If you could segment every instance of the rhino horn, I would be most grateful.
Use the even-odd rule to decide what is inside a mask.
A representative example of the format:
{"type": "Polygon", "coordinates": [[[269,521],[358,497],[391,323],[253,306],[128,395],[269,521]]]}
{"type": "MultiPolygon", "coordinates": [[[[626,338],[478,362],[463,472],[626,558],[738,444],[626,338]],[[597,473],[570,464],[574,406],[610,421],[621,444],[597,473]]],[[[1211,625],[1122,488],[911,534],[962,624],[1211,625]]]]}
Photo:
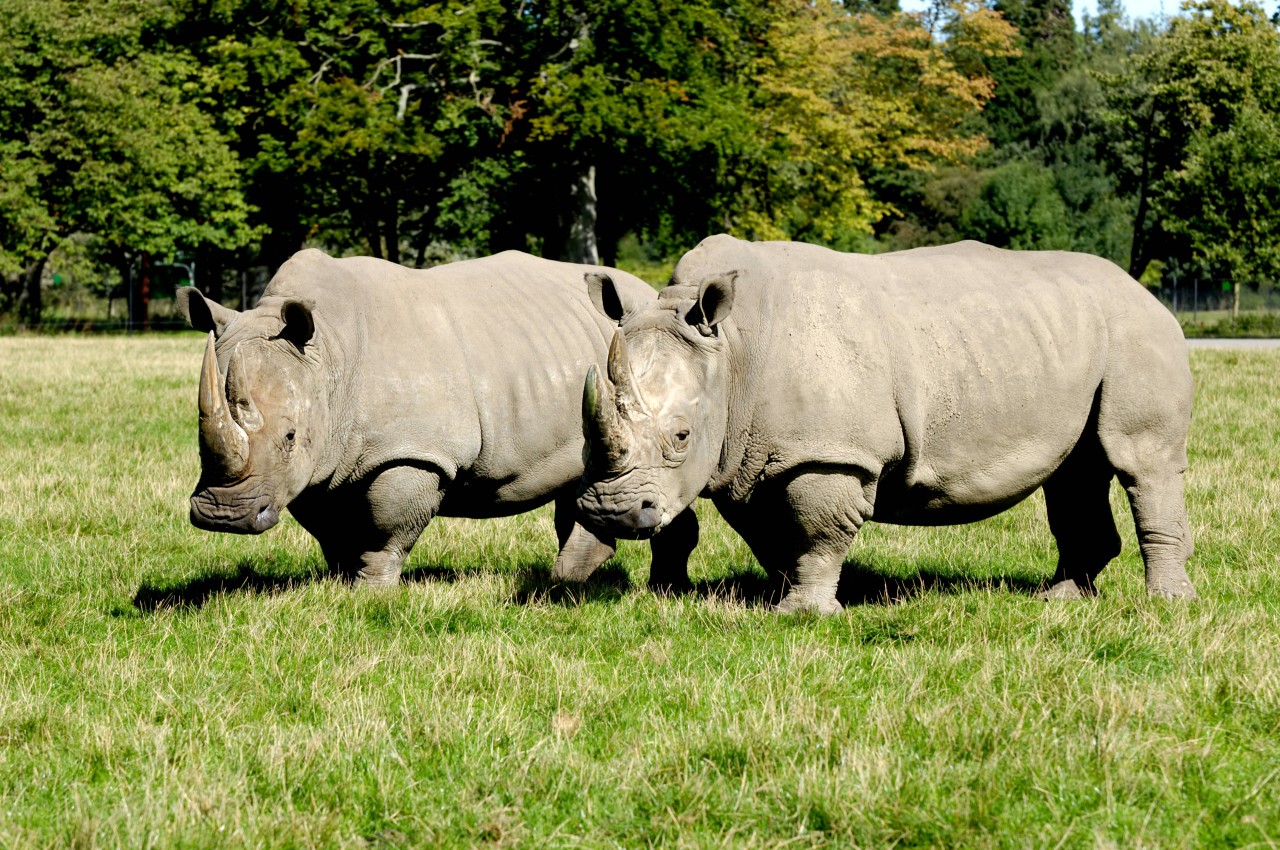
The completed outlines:
{"type": "Polygon", "coordinates": [[[201,449],[206,468],[218,473],[224,481],[238,478],[248,463],[248,435],[232,417],[220,384],[220,376],[214,348],[214,334],[211,330],[208,337],[201,372],[199,390],[199,420],[201,449]]]}
{"type": "Polygon", "coordinates": [[[263,419],[250,394],[248,381],[239,344],[234,349],[229,360],[226,381],[226,396],[232,416],[245,431],[250,432],[258,430],[262,427],[263,419]]]}
{"type": "Polygon", "coordinates": [[[609,379],[616,389],[616,405],[623,418],[630,419],[633,412],[645,410],[638,392],[634,375],[630,364],[624,335],[621,329],[615,331],[609,348],[607,364],[609,379]]]}
{"type": "Polygon", "coordinates": [[[582,412],[588,466],[609,469],[621,469],[629,449],[628,434],[615,405],[601,402],[611,394],[609,388],[594,363],[588,371],[584,387],[582,412]]]}

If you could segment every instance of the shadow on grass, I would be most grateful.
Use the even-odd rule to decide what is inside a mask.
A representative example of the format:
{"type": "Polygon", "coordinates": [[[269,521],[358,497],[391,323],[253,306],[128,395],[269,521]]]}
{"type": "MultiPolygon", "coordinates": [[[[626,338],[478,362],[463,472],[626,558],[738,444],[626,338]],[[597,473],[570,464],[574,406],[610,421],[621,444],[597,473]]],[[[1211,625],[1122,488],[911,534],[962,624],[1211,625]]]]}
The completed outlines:
{"type": "Polygon", "coordinates": [[[303,575],[273,575],[260,572],[255,565],[247,561],[240,561],[231,574],[221,573],[198,576],[184,583],[174,585],[145,582],[140,586],[133,599],[133,607],[136,612],[151,613],[161,609],[199,609],[215,596],[230,593],[250,593],[275,594],[288,591],[330,577],[327,568],[320,568],[303,575]]]}
{"type": "MultiPolygon", "coordinates": [[[[843,605],[892,604],[932,592],[955,594],[978,590],[1030,595],[1043,589],[1043,582],[1016,576],[967,577],[941,573],[926,566],[910,577],[887,576],[853,560],[844,563],[836,597],[843,605]]],[[[322,564],[302,575],[275,575],[261,572],[254,564],[241,560],[230,574],[220,573],[199,576],[178,585],[142,583],[132,601],[132,608],[117,614],[150,613],[163,609],[199,609],[216,596],[232,593],[279,594],[320,581],[335,580],[350,584],[352,578],[332,571],[322,564]]],[[[510,604],[523,605],[542,602],[571,607],[595,603],[615,603],[634,587],[626,570],[615,564],[605,564],[582,584],[553,581],[549,565],[537,564],[522,568],[510,604]]],[[[719,579],[696,582],[686,592],[705,598],[725,598],[761,607],[774,604],[783,596],[779,584],[750,568],[719,579]]],[[[480,566],[417,565],[401,576],[404,583],[452,583],[491,571],[480,566]]]]}
{"type": "Polygon", "coordinates": [[[529,566],[521,571],[516,590],[510,600],[511,604],[524,605],[540,602],[572,607],[593,603],[614,603],[632,589],[632,583],[628,574],[621,566],[607,563],[595,571],[585,583],[571,583],[561,582],[551,578],[550,567],[543,565],[529,566]]]}
{"type": "MultiPolygon", "coordinates": [[[[996,576],[977,578],[940,573],[925,566],[915,575],[907,577],[887,576],[857,561],[846,561],[843,565],[836,596],[841,605],[895,604],[932,592],[954,594],[978,590],[1006,592],[1023,595],[1032,595],[1043,588],[1043,582],[1015,576],[996,576]]],[[[777,581],[766,577],[757,571],[744,571],[721,579],[699,582],[693,586],[692,592],[703,597],[715,597],[740,600],[750,606],[769,606],[777,603],[783,595],[783,588],[777,581]]]]}
{"type": "Polygon", "coordinates": [[[491,574],[494,570],[479,566],[468,566],[464,567],[433,565],[417,565],[401,573],[401,583],[424,583],[429,582],[454,583],[467,577],[491,574]]]}
{"type": "MultiPolygon", "coordinates": [[[[354,576],[329,569],[322,563],[302,575],[275,575],[262,572],[252,562],[240,561],[230,573],[220,572],[198,576],[179,584],[143,582],[132,600],[132,609],[122,610],[116,613],[151,613],[161,609],[199,609],[216,596],[234,593],[257,594],[276,594],[286,592],[320,581],[335,581],[351,586],[354,576]]],[[[480,566],[461,567],[434,565],[417,565],[401,574],[401,583],[454,583],[466,577],[486,574],[492,571],[480,566]]],[[[549,587],[554,584],[549,577],[549,569],[545,567],[529,567],[524,573],[542,574],[541,584],[549,587]]],[[[605,576],[614,571],[621,577],[621,589],[614,596],[620,596],[630,584],[624,570],[614,568],[600,571],[605,576]]]]}

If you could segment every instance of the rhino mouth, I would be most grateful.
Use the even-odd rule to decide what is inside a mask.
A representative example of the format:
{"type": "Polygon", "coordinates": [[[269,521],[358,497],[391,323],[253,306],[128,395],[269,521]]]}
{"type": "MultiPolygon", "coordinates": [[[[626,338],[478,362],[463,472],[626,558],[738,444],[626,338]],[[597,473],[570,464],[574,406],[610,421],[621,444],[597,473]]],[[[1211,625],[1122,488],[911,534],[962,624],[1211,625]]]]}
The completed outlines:
{"type": "Polygon", "coordinates": [[[589,487],[580,494],[577,505],[580,518],[584,525],[591,530],[629,539],[647,539],[657,534],[670,522],[670,512],[663,510],[660,499],[655,495],[645,494],[629,499],[618,499],[594,487],[589,487]]]}
{"type": "Polygon", "coordinates": [[[194,526],[209,531],[248,534],[259,534],[274,526],[279,520],[279,514],[269,494],[239,494],[229,488],[207,487],[194,492],[190,499],[190,520],[194,526]]]}

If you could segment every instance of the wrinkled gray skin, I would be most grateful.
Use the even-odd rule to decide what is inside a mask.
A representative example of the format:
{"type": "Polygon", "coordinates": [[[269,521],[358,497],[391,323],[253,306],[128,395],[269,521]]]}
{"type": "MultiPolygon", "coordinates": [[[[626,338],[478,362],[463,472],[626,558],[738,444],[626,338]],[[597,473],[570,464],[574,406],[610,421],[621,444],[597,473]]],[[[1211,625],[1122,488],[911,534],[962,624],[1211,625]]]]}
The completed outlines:
{"type": "MultiPolygon", "coordinates": [[[[189,287],[178,292],[179,304],[191,326],[211,332],[200,379],[200,444],[203,472],[190,501],[192,524],[211,531],[260,533],[275,524],[286,507],[320,543],[330,566],[369,584],[395,584],[407,554],[433,515],[489,517],[520,513],[554,499],[560,549],[553,575],[566,579],[583,579],[613,553],[613,538],[591,534],[574,520],[574,495],[584,468],[579,400],[581,375],[604,355],[614,324],[589,304],[583,274],[608,273],[620,304],[630,308],[656,300],[645,282],[615,270],[548,261],[515,252],[418,271],[372,258],[335,259],[313,249],[296,254],[280,268],[255,309],[242,313],[226,309],[189,287]]],[[[669,573],[680,579],[698,534],[691,510],[653,544],[655,585],[669,573]]]]}
{"type": "Polygon", "coordinates": [[[1193,391],[1186,346],[1177,321],[1143,288],[1107,260],[1067,252],[1008,252],[973,242],[874,256],[849,255],[799,243],[747,243],[722,235],[708,238],[683,257],[656,303],[628,315],[611,346],[606,379],[593,366],[584,391],[584,422],[590,457],[579,500],[581,521],[601,534],[622,536],[659,531],[701,495],[708,495],[786,592],[777,609],[837,612],[836,588],[843,558],[860,526],[868,520],[909,525],[959,524],[992,516],[1043,487],[1060,562],[1044,596],[1070,599],[1095,594],[1095,576],[1121,549],[1108,500],[1109,481],[1117,475],[1129,495],[1152,596],[1194,597],[1184,566],[1193,549],[1182,493],[1193,391]]]}

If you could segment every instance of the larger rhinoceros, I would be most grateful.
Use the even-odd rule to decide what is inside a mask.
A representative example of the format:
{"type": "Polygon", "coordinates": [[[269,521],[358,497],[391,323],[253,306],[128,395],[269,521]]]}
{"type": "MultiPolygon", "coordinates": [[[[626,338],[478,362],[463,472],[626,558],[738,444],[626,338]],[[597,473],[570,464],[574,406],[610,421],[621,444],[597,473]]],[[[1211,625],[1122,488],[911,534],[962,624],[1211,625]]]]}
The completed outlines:
{"type": "MultiPolygon", "coordinates": [[[[749,243],[721,235],[706,239],[683,257],[656,302],[627,315],[610,347],[606,381],[593,366],[584,389],[584,423],[590,456],[579,502],[581,520],[602,535],[638,536],[659,531],[704,493],[787,590],[778,609],[834,612],[842,559],[864,521],[925,525],[970,522],[1001,512],[1043,486],[1060,558],[1046,597],[1093,595],[1097,573],[1121,550],[1108,499],[1109,481],[1117,475],[1130,497],[1151,595],[1194,597],[1184,565],[1193,551],[1182,491],[1193,393],[1186,346],[1177,321],[1145,289],[1108,261],[1074,253],[1005,251],[973,242],[873,256],[850,255],[799,243],[749,243]]],[[[611,280],[591,277],[588,283],[608,294],[611,280]]]]}
{"type": "MultiPolygon", "coordinates": [[[[630,310],[657,298],[644,281],[616,270],[554,262],[515,252],[418,271],[373,258],[334,259],[317,250],[304,250],[281,266],[255,309],[236,313],[186,287],[178,293],[179,306],[192,327],[209,332],[199,386],[199,428],[202,474],[189,503],[192,524],[211,531],[259,533],[274,525],[286,507],[320,543],[329,565],[366,583],[394,584],[410,549],[433,516],[494,517],[522,512],[554,499],[560,548],[555,570],[558,576],[587,575],[613,552],[613,539],[592,534],[574,521],[574,494],[583,469],[579,402],[582,373],[604,355],[613,324],[590,305],[582,283],[584,272],[608,273],[618,297],[630,310]]],[[[655,582],[668,570],[681,577],[698,533],[691,511],[677,522],[678,530],[653,540],[655,582]]]]}

